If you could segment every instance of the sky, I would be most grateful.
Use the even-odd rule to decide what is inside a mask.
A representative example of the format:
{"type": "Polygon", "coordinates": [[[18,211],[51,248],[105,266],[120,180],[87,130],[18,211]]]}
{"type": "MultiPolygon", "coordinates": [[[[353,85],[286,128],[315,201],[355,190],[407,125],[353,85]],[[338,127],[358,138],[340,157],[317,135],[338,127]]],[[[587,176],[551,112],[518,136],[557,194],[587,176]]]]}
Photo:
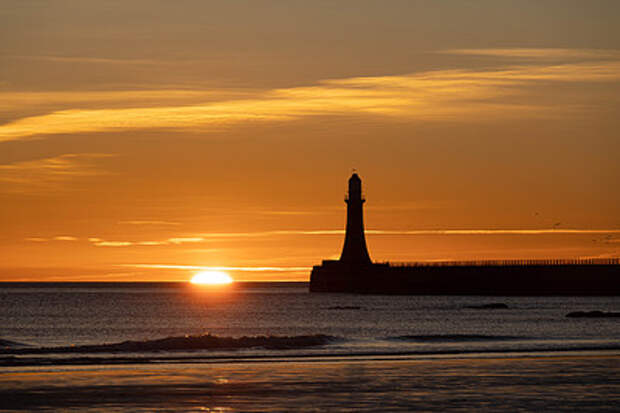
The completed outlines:
{"type": "Polygon", "coordinates": [[[620,3],[614,0],[346,1],[195,0],[45,1],[4,0],[0,5],[0,281],[143,281],[186,280],[201,269],[217,268],[228,272],[237,280],[307,280],[312,266],[339,257],[344,239],[346,181],[355,168],[363,183],[368,247],[372,260],[383,262],[520,258],[620,257],[620,121],[620,3]]]}

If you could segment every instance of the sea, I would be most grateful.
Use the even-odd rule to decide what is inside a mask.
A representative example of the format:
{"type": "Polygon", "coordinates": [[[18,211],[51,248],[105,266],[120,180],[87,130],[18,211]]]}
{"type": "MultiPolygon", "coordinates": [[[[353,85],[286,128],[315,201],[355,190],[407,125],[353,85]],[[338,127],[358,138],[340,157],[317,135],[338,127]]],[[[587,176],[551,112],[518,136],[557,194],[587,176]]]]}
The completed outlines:
{"type": "Polygon", "coordinates": [[[620,297],[527,297],[376,295],[309,293],[307,283],[279,282],[238,282],[224,286],[204,286],[187,283],[0,283],[0,411],[278,411],[575,411],[620,411],[620,318],[567,318],[568,313],[580,311],[620,312],[620,297]]]}

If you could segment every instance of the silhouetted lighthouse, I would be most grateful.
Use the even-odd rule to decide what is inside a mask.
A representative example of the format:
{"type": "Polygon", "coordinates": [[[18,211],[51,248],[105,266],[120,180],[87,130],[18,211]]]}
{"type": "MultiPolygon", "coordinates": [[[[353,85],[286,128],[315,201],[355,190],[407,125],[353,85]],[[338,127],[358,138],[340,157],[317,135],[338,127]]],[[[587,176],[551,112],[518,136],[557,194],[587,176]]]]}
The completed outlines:
{"type": "Polygon", "coordinates": [[[323,260],[321,264],[313,266],[310,276],[309,291],[316,292],[381,294],[452,295],[493,295],[510,296],[515,295],[620,296],[620,259],[528,260],[417,262],[406,264],[372,263],[366,246],[363,221],[363,198],[361,180],[355,172],[348,181],[348,193],[345,199],[347,206],[347,220],[345,240],[340,260],[323,260]]]}
{"type": "Polygon", "coordinates": [[[362,195],[361,178],[354,172],[348,182],[348,193],[345,199],[347,206],[347,220],[345,240],[342,253],[340,259],[341,262],[356,266],[359,265],[371,264],[371,260],[367,249],[364,232],[363,217],[363,204],[365,200],[362,195]]]}

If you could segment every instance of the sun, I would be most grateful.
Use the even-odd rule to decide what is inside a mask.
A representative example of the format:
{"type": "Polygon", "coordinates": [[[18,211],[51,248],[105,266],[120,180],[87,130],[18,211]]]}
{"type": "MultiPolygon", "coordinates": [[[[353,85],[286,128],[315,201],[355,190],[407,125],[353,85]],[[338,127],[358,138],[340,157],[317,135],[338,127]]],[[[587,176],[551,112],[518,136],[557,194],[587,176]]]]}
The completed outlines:
{"type": "Polygon", "coordinates": [[[221,271],[201,271],[203,272],[196,273],[190,281],[192,284],[209,285],[217,285],[232,284],[233,280],[230,275],[225,272],[221,271]]]}

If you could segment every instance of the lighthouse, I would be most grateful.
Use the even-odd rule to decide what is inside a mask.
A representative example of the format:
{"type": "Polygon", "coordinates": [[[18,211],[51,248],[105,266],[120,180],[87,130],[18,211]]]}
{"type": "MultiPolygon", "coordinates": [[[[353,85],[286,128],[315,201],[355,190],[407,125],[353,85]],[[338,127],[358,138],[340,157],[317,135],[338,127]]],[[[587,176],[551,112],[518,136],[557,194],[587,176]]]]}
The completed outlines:
{"type": "Polygon", "coordinates": [[[313,266],[310,276],[309,292],[381,294],[449,295],[499,295],[503,296],[524,295],[559,295],[620,296],[620,259],[584,260],[520,260],[422,262],[394,265],[387,262],[373,263],[370,258],[365,241],[363,218],[363,205],[365,201],[360,177],[354,172],[348,182],[348,192],[345,198],[347,209],[346,235],[340,260],[323,260],[321,264],[313,266]]]}
{"type": "Polygon", "coordinates": [[[364,232],[363,217],[363,205],[365,201],[363,197],[361,180],[357,173],[353,173],[348,182],[348,193],[345,198],[347,206],[347,219],[345,240],[340,260],[340,262],[345,263],[351,266],[361,266],[371,264],[371,260],[367,249],[364,232]]]}

